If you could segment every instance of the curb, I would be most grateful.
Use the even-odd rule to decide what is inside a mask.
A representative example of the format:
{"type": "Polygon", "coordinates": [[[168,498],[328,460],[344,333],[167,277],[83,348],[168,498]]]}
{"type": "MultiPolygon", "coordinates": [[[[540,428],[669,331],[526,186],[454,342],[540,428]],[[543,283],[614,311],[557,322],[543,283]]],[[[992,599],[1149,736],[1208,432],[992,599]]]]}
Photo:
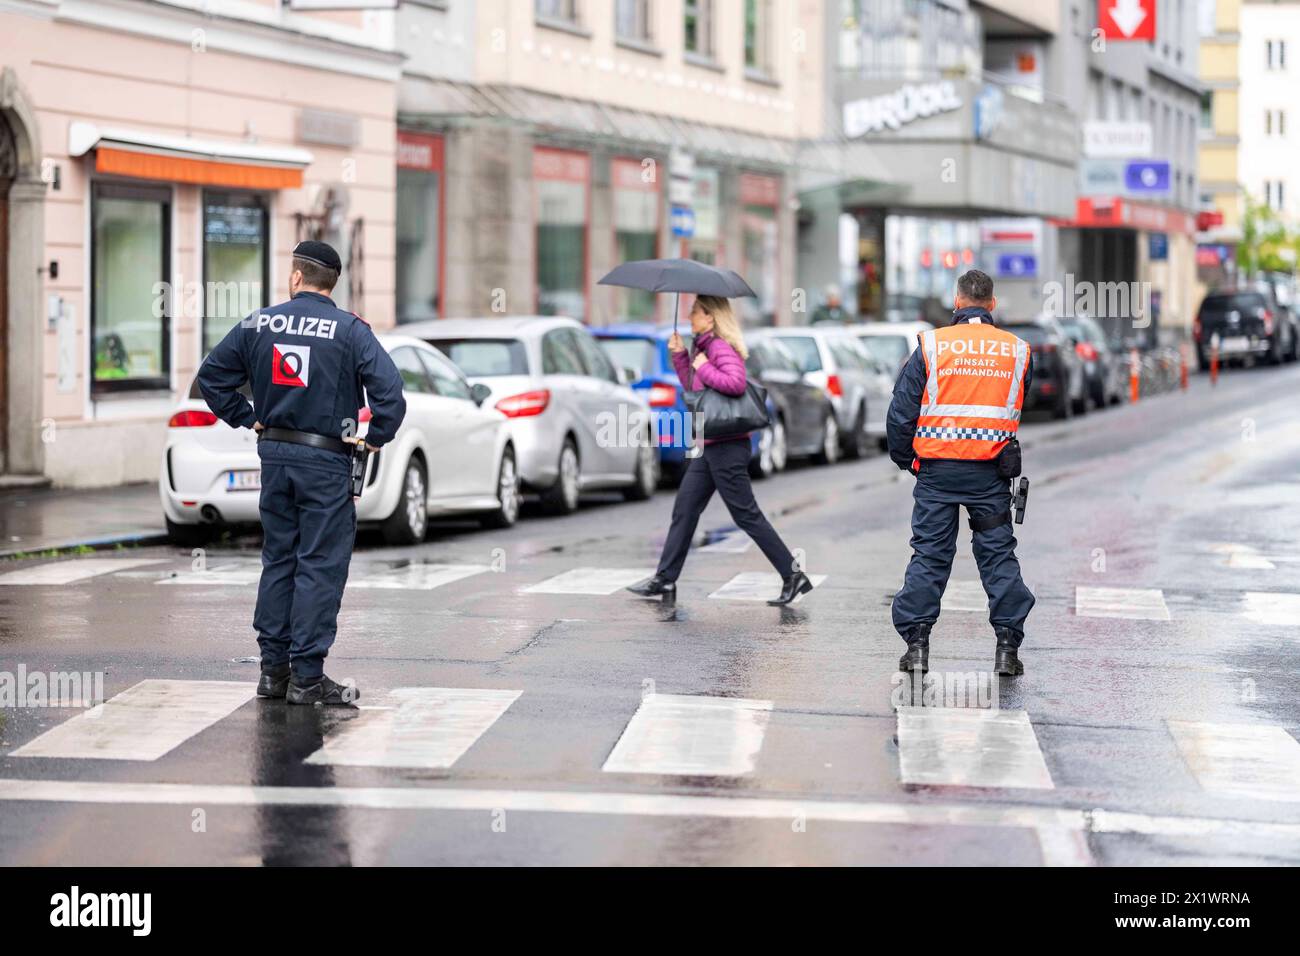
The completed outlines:
{"type": "Polygon", "coordinates": [[[89,548],[96,551],[113,549],[120,545],[126,545],[138,547],[170,543],[170,539],[165,531],[149,530],[147,531],[130,532],[90,539],[76,539],[0,550],[0,560],[12,559],[16,555],[25,555],[31,557],[37,557],[48,551],[61,551],[79,548],[89,548]]]}

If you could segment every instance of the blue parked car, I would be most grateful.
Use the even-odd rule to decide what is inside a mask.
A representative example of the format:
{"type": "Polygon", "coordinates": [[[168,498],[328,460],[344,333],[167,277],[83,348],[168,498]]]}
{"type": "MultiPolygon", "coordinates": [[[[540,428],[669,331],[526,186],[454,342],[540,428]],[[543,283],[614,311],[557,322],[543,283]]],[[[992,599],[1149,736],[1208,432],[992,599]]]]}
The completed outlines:
{"type": "MultiPolygon", "coordinates": [[[[661,472],[666,479],[678,480],[686,465],[686,455],[690,441],[682,386],[672,365],[668,347],[673,327],[644,323],[626,323],[590,329],[616,366],[627,370],[629,385],[645,394],[654,420],[660,455],[661,472]]],[[[751,436],[751,472],[756,477],[766,477],[777,470],[771,451],[770,428],[751,436]]],[[[689,324],[682,336],[690,347],[689,324]]],[[[769,398],[769,413],[775,411],[769,398]]]]}

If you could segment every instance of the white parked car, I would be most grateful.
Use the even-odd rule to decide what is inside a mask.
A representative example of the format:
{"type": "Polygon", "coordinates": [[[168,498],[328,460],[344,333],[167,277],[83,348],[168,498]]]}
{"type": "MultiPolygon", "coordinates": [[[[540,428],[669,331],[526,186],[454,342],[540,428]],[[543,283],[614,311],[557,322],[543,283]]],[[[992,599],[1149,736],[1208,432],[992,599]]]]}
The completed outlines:
{"type": "Polygon", "coordinates": [[[856,336],[872,355],[887,366],[891,375],[895,380],[917,345],[919,335],[934,328],[930,323],[921,321],[907,322],[873,322],[847,327],[847,331],[856,336]]]}
{"type": "MultiPolygon", "coordinates": [[[[430,515],[474,514],[487,526],[506,527],[518,520],[520,501],[517,459],[506,417],[485,400],[490,391],[472,386],[449,359],[420,340],[401,335],[379,335],[402,377],[408,412],[393,441],[371,456],[364,492],[357,503],[358,523],[379,525],[389,544],[412,544],[424,539],[430,515]]],[[[180,544],[200,543],[222,526],[259,521],[260,463],[252,430],[230,428],[211,412],[195,384],[171,417],[158,483],[169,535],[180,544]]],[[[359,434],[364,435],[369,410],[361,409],[359,434]]]]}
{"type": "Polygon", "coordinates": [[[508,417],[523,486],[539,495],[552,512],[567,513],[577,508],[581,491],[619,488],[627,499],[644,500],[654,494],[659,478],[659,455],[649,406],[583,325],[565,317],[502,317],[439,320],[402,325],[403,334],[420,338],[445,353],[473,382],[491,388],[491,403],[508,417]]]}

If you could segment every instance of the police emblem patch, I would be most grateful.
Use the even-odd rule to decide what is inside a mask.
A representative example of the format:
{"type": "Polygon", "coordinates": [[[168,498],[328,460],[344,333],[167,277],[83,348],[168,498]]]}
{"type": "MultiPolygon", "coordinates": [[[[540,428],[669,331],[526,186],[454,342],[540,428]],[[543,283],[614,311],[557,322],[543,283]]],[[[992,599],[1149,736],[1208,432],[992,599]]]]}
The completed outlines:
{"type": "Polygon", "coordinates": [[[309,373],[310,347],[301,345],[275,344],[273,350],[272,384],[291,387],[307,387],[309,373]]]}

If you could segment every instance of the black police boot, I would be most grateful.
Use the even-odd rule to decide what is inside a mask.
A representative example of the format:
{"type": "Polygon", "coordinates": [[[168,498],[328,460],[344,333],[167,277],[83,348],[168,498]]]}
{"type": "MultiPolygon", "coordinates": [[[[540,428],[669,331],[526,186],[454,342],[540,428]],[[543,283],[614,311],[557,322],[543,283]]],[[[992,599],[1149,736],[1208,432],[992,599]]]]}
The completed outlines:
{"type": "Polygon", "coordinates": [[[1019,639],[1015,632],[1007,628],[996,628],[997,642],[995,656],[994,672],[999,675],[1012,676],[1023,675],[1024,667],[1018,656],[1019,639]]]}
{"type": "Polygon", "coordinates": [[[790,604],[795,598],[814,589],[814,585],[803,571],[799,571],[784,579],[782,590],[779,597],[766,603],[771,606],[781,606],[790,604]]]}
{"type": "Polygon", "coordinates": [[[285,698],[290,679],[291,670],[288,662],[280,665],[262,666],[260,677],[256,691],[257,697],[280,699],[285,698]]]}
{"type": "Polygon", "coordinates": [[[932,624],[919,624],[913,630],[911,636],[908,640],[908,649],[899,661],[899,670],[906,672],[919,671],[923,673],[928,672],[928,660],[929,640],[932,624]]]}
{"type": "Polygon", "coordinates": [[[301,704],[305,705],[318,704],[334,706],[353,706],[360,697],[360,692],[355,686],[340,684],[323,675],[313,682],[299,683],[296,678],[290,679],[287,690],[287,703],[292,704],[301,704]]]}
{"type": "Polygon", "coordinates": [[[662,596],[666,598],[675,598],[676,588],[676,583],[656,574],[647,580],[627,587],[626,590],[643,597],[662,596]]]}

